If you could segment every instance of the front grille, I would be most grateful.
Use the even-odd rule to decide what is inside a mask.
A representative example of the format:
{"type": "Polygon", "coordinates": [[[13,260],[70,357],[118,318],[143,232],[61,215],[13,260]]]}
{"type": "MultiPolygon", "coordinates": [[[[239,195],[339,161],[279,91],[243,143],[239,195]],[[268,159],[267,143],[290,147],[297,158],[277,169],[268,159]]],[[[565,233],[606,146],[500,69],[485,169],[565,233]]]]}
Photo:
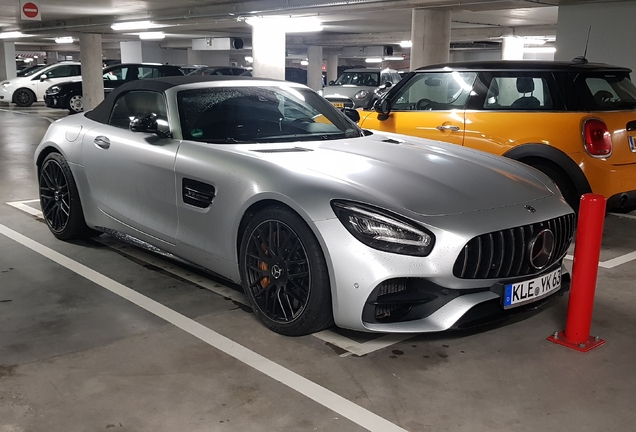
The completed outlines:
{"type": "Polygon", "coordinates": [[[542,222],[484,234],[470,240],[464,247],[455,263],[453,271],[456,277],[466,279],[483,279],[517,277],[540,272],[530,265],[529,254],[529,246],[534,234],[545,229],[550,229],[554,235],[555,246],[554,251],[546,267],[548,267],[561,259],[565,254],[572,240],[574,229],[574,214],[569,214],[561,217],[542,222]]]}

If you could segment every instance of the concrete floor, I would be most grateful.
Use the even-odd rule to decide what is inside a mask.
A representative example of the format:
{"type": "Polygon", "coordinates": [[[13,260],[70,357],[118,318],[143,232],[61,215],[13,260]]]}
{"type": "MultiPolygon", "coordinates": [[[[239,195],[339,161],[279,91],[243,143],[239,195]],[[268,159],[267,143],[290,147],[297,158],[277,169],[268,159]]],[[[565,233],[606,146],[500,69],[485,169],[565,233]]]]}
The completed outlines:
{"type": "Polygon", "coordinates": [[[338,331],[298,338],[281,337],[265,329],[244,306],[241,293],[221,286],[224,282],[204,277],[197,272],[104,235],[95,241],[67,243],[55,240],[40,219],[4,203],[38,198],[32,163],[33,152],[51,119],[65,113],[40,107],[19,110],[3,105],[0,109],[0,227],[25,236],[169,308],[210,333],[230,338],[229,350],[245,347],[257,360],[252,367],[148,311],[0,233],[0,432],[35,431],[331,431],[394,430],[425,431],[636,431],[636,349],[633,344],[636,327],[635,262],[612,266],[613,260],[636,250],[636,219],[607,215],[598,281],[592,329],[608,343],[585,354],[548,342],[545,337],[564,327],[568,297],[561,298],[542,311],[479,332],[387,337],[338,331]],[[269,375],[261,372],[273,363],[279,368],[269,375]],[[272,378],[280,368],[290,379],[272,378]],[[325,398],[316,398],[316,388],[325,390],[325,398]]]}

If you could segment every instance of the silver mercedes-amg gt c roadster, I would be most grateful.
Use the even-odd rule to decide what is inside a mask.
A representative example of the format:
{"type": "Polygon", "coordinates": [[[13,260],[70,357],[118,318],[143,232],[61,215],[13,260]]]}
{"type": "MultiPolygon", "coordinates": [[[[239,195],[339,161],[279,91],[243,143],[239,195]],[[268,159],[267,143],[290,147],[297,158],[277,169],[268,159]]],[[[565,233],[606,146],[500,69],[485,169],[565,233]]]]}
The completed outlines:
{"type": "Polygon", "coordinates": [[[42,211],[49,228],[58,239],[67,240],[108,232],[128,235],[242,285],[258,318],[271,330],[287,335],[304,335],[334,325],[367,332],[431,332],[468,326],[537,307],[569,290],[569,276],[561,265],[574,232],[574,215],[553,182],[541,172],[511,160],[435,141],[362,130],[355,124],[355,111],[343,113],[307,87],[295,83],[242,77],[189,76],[141,80],[118,87],[94,110],[53,122],[35,153],[42,211]]]}

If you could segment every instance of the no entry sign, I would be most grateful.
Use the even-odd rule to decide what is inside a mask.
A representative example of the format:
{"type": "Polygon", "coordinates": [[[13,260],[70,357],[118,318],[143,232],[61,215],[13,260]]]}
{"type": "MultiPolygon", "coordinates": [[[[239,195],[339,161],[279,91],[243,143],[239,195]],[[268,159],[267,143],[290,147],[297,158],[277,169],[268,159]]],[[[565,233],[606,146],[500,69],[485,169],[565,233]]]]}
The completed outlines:
{"type": "Polygon", "coordinates": [[[41,20],[41,17],[39,7],[34,1],[22,0],[20,1],[21,15],[22,20],[41,20]]]}

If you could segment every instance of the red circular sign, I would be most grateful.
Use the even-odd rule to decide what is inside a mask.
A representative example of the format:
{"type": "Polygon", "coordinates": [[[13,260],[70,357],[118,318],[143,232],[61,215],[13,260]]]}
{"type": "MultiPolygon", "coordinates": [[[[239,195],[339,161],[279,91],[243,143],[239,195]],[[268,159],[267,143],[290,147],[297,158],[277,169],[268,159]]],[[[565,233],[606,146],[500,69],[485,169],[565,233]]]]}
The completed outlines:
{"type": "Polygon", "coordinates": [[[33,4],[35,3],[28,2],[23,5],[23,6],[22,10],[25,16],[29,18],[34,18],[38,15],[39,11],[37,5],[33,4]]]}

